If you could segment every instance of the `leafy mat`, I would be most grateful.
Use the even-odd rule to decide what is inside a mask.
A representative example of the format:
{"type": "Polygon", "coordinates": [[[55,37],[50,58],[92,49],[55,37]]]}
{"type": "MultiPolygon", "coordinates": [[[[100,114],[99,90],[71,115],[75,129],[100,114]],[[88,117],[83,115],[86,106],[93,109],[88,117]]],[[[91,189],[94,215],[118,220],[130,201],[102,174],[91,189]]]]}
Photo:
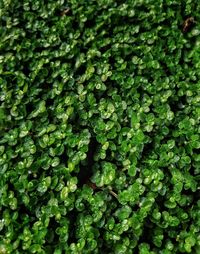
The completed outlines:
{"type": "Polygon", "coordinates": [[[0,254],[45,253],[60,254],[64,253],[85,254],[89,253],[122,254],[153,254],[200,253],[200,157],[199,153],[200,113],[200,2],[196,0],[123,0],[57,0],[33,0],[1,0],[0,5],[0,254]]]}

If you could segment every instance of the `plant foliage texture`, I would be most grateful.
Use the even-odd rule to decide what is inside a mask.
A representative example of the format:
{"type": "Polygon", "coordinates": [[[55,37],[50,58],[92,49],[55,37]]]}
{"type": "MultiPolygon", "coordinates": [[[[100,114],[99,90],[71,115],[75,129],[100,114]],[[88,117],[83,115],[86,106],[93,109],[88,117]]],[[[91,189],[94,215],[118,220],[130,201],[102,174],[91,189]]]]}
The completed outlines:
{"type": "Polygon", "coordinates": [[[99,253],[112,254],[157,254],[200,253],[200,164],[199,143],[200,124],[200,0],[67,0],[22,0],[0,0],[0,254],[20,254],[24,253],[53,254],[95,254],[99,253]]]}

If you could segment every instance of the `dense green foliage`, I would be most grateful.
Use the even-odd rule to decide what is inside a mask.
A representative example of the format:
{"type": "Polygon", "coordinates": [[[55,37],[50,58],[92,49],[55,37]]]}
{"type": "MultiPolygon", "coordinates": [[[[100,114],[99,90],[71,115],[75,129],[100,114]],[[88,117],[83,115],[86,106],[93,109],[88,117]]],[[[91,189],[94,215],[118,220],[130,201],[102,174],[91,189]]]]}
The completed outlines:
{"type": "Polygon", "coordinates": [[[59,254],[64,253],[85,254],[89,253],[122,254],[153,254],[200,253],[200,157],[199,150],[200,116],[200,2],[196,0],[68,0],[33,0],[0,0],[0,254],[45,253],[59,254]],[[192,16],[195,20],[184,34],[182,27],[184,20],[192,16]]]}

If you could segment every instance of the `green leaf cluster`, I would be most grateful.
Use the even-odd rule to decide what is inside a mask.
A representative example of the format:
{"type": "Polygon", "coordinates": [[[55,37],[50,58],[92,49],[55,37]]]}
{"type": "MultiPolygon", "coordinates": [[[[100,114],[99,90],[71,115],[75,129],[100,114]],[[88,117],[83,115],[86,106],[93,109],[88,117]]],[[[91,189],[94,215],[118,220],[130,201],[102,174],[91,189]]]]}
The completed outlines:
{"type": "Polygon", "coordinates": [[[128,254],[157,254],[200,253],[200,121],[200,24],[200,2],[196,0],[179,1],[175,0],[90,0],[64,0],[34,1],[2,0],[0,4],[0,254],[36,253],[41,254],[95,254],[99,253],[128,254]],[[191,16],[195,19],[184,34],[182,26],[185,20],[191,16]]]}

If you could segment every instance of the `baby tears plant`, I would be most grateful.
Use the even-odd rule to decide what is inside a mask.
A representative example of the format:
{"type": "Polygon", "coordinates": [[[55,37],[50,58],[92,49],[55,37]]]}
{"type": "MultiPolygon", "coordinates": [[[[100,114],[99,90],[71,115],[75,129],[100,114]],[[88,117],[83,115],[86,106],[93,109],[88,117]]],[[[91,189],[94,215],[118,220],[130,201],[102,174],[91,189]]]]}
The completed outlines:
{"type": "Polygon", "coordinates": [[[26,253],[49,254],[105,254],[159,254],[200,253],[200,130],[199,126],[200,114],[200,1],[182,0],[98,0],[88,1],[78,0],[20,1],[1,0],[0,5],[0,254],[19,254],[26,253]]]}

